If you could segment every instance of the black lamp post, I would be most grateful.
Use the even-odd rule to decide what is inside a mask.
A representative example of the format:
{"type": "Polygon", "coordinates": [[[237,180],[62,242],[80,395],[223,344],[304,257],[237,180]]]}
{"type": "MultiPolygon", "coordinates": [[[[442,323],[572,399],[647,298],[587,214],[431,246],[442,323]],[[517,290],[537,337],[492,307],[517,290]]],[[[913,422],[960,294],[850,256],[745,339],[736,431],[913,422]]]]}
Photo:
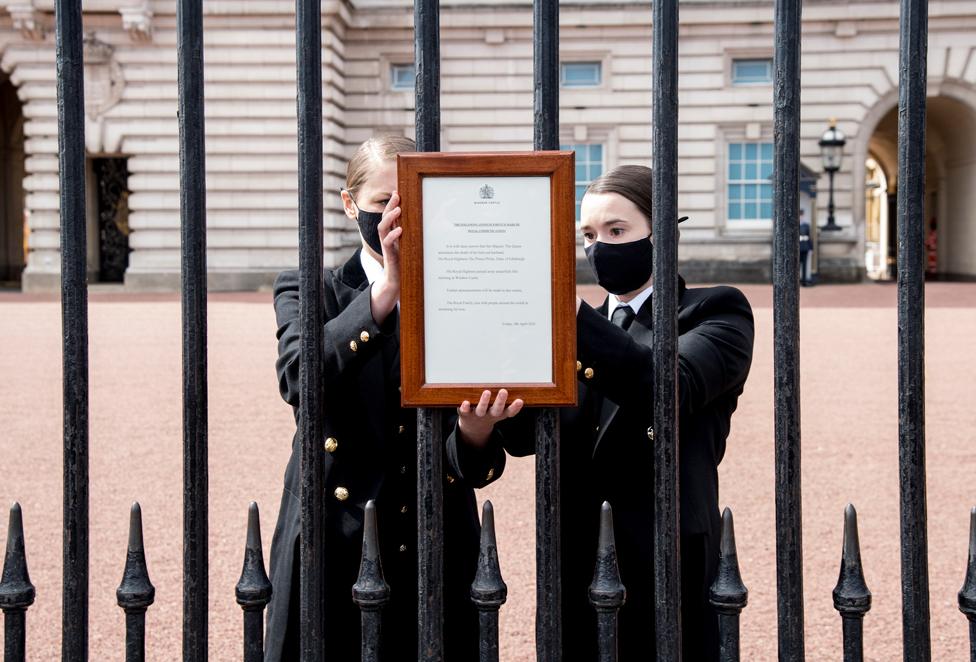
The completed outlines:
{"type": "Polygon", "coordinates": [[[836,127],[836,119],[832,118],[828,130],[824,132],[819,142],[824,170],[829,174],[829,195],[827,224],[820,229],[827,231],[837,231],[841,229],[836,223],[835,219],[834,188],[834,175],[840,168],[842,160],[843,150],[846,140],[844,133],[836,127]]]}

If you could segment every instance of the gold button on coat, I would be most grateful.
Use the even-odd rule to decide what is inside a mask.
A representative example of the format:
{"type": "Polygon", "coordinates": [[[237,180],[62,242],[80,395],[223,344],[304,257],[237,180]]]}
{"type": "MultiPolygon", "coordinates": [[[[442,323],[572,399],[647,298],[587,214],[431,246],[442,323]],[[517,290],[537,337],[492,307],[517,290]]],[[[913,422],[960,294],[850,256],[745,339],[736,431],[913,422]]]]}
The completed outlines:
{"type": "Polygon", "coordinates": [[[402,505],[404,506],[401,506],[400,511],[402,514],[406,514],[408,512],[408,508],[406,505],[402,505]]]}
{"type": "Polygon", "coordinates": [[[325,450],[330,453],[333,453],[337,450],[338,444],[337,440],[333,437],[328,437],[325,441],[324,446],[325,450]]]}
{"type": "Polygon", "coordinates": [[[647,428],[647,436],[649,440],[653,441],[654,439],[654,431],[652,427],[647,428]]]}
{"type": "Polygon", "coordinates": [[[399,550],[401,552],[406,552],[407,550],[407,549],[406,545],[400,545],[399,550]]]}
{"type": "Polygon", "coordinates": [[[356,352],[358,349],[358,345],[356,341],[352,340],[349,344],[351,351],[356,352]]]}
{"type": "Polygon", "coordinates": [[[579,372],[582,368],[582,364],[580,361],[576,361],[576,371],[579,372]]]}
{"type": "Polygon", "coordinates": [[[456,480],[452,475],[448,474],[447,477],[447,481],[449,484],[453,484],[455,481],[456,480]]]}
{"type": "Polygon", "coordinates": [[[406,426],[402,425],[400,425],[398,429],[398,432],[401,434],[405,433],[406,429],[406,426]]]}
{"type": "Polygon", "coordinates": [[[339,486],[335,489],[334,494],[335,498],[339,501],[342,502],[346,501],[349,497],[349,492],[347,488],[339,486]]]}
{"type": "Polygon", "coordinates": [[[364,343],[368,342],[370,338],[370,334],[365,330],[361,332],[360,337],[360,341],[364,343]]]}
{"type": "Polygon", "coordinates": [[[584,371],[584,377],[587,379],[591,379],[594,375],[594,371],[593,369],[588,367],[584,371]]]}

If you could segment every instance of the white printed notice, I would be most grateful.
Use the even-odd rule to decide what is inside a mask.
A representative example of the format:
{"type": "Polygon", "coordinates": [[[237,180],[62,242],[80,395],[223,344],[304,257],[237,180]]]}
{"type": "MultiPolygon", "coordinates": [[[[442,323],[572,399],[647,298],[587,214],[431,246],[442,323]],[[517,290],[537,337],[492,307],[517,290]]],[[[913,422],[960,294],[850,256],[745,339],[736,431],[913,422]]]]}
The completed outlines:
{"type": "Polygon", "coordinates": [[[546,177],[436,177],[422,179],[423,225],[425,344],[425,380],[432,384],[552,383],[552,341],[550,179],[546,177]]]}

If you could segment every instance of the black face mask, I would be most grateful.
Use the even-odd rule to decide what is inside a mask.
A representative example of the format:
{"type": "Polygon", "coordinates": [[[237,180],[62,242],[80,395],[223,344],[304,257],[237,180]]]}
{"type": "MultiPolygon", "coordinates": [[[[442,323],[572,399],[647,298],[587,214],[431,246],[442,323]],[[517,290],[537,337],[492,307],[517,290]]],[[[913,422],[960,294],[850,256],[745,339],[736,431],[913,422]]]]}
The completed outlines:
{"type": "Polygon", "coordinates": [[[360,210],[357,205],[357,223],[361,234],[369,247],[373,249],[376,253],[382,256],[382,245],[378,230],[378,226],[382,219],[382,212],[372,212],[360,210]]]}
{"type": "Polygon", "coordinates": [[[598,284],[611,293],[618,295],[634,291],[644,285],[651,276],[653,247],[648,237],[639,240],[625,243],[614,244],[597,241],[585,248],[587,259],[596,277],[598,284]]]}

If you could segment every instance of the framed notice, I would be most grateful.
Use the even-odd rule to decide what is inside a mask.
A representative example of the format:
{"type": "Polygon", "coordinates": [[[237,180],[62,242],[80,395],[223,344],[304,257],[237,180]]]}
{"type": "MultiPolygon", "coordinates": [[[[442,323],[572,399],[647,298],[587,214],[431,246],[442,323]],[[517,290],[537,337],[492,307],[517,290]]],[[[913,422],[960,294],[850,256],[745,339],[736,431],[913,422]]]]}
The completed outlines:
{"type": "Polygon", "coordinates": [[[576,405],[574,152],[527,152],[523,153],[415,153],[398,155],[398,186],[401,199],[401,399],[404,406],[459,406],[464,399],[476,403],[484,389],[509,391],[509,402],[519,397],[529,406],[576,405]]]}

